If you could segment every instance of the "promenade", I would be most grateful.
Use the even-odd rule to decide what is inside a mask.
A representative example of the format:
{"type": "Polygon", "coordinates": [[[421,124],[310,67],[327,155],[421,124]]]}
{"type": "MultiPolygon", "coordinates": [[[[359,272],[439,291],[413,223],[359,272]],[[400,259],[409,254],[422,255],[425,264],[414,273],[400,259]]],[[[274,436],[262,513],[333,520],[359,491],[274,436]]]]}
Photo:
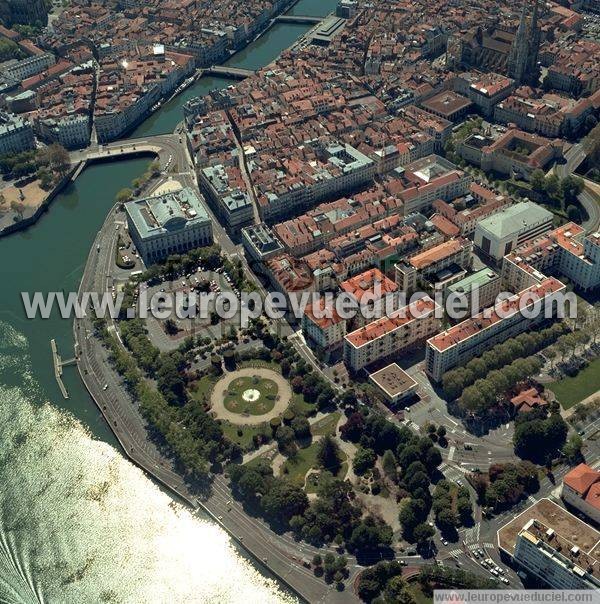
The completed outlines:
{"type": "MultiPolygon", "coordinates": [[[[90,318],[74,320],[75,349],[78,357],[78,368],[83,382],[129,459],[195,510],[201,507],[231,535],[233,539],[259,563],[264,566],[301,599],[310,602],[359,602],[358,598],[350,591],[339,592],[314,575],[311,570],[302,565],[302,561],[324,551],[295,541],[291,535],[277,535],[260,519],[248,516],[240,503],[234,500],[225,477],[221,475],[215,476],[210,495],[201,497],[194,491],[175,467],[172,459],[167,456],[148,435],[148,430],[136,404],[126,390],[121,378],[111,367],[107,351],[93,333],[93,326],[90,318]]],[[[118,234],[114,228],[115,220],[122,220],[115,206],[109,213],[93,244],[87,260],[79,291],[104,292],[112,281],[110,276],[118,234]]],[[[350,565],[349,587],[361,568],[354,563],[350,565]]]]}

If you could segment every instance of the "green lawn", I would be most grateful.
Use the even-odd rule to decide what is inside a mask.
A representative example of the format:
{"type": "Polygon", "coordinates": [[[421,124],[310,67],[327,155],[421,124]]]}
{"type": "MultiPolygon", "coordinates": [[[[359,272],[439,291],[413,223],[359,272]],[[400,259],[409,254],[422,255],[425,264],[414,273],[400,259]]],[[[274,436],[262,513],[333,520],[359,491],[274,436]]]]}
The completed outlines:
{"type": "Polygon", "coordinates": [[[297,453],[293,459],[287,459],[283,465],[282,470],[282,475],[288,477],[291,481],[300,486],[304,484],[306,473],[317,464],[318,443],[314,442],[306,448],[299,448],[297,453]]]}
{"type": "Polygon", "coordinates": [[[431,604],[432,598],[427,596],[422,590],[420,583],[416,579],[408,583],[407,587],[407,591],[412,595],[414,599],[416,604],[431,604]]]}
{"type": "Polygon", "coordinates": [[[574,377],[568,377],[548,385],[548,387],[556,396],[563,408],[567,409],[575,405],[584,399],[596,393],[600,388],[600,359],[596,359],[574,377]]]}
{"type": "Polygon", "coordinates": [[[245,450],[249,449],[252,443],[253,435],[263,433],[267,426],[266,424],[262,424],[255,426],[237,426],[225,421],[221,421],[221,425],[224,435],[231,441],[236,443],[245,450]],[[241,436],[237,433],[241,431],[241,436]]]}
{"type": "Polygon", "coordinates": [[[189,389],[189,393],[191,398],[199,402],[203,401],[204,398],[208,401],[211,392],[216,382],[216,378],[209,376],[203,376],[202,378],[192,383],[189,389]]]}
{"type": "Polygon", "coordinates": [[[341,414],[340,412],[334,412],[321,419],[317,422],[311,426],[311,432],[313,436],[324,435],[328,434],[332,435],[335,433],[335,429],[340,418],[341,414]]]}
{"type": "Polygon", "coordinates": [[[233,413],[256,415],[263,415],[272,410],[275,405],[278,389],[276,383],[272,380],[264,378],[254,377],[241,377],[232,381],[228,388],[225,396],[224,405],[227,410],[233,413]],[[254,400],[249,400],[243,399],[245,395],[253,393],[259,397],[254,400]]]}

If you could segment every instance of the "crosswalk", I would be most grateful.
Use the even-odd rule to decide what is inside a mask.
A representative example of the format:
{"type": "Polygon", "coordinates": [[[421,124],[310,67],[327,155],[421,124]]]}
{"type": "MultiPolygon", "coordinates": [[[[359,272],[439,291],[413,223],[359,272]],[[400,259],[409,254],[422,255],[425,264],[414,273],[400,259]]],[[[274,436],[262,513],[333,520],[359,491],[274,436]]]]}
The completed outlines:
{"type": "Polygon", "coordinates": [[[444,475],[446,479],[452,482],[455,482],[464,478],[466,470],[450,465],[446,463],[441,463],[440,470],[444,475]]]}
{"type": "Polygon", "coordinates": [[[464,533],[463,539],[466,544],[476,543],[479,542],[479,537],[480,533],[481,523],[477,522],[474,526],[466,529],[464,533]]]}

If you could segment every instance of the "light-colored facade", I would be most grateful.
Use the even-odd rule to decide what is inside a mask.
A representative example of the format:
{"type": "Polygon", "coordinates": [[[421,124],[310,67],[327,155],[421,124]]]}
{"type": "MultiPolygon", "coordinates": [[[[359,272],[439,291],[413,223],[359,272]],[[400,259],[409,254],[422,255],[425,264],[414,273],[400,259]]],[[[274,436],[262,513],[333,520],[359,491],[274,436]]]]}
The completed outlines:
{"type": "Polygon", "coordinates": [[[90,140],[90,118],[86,115],[72,115],[57,119],[46,119],[35,124],[40,137],[50,142],[57,142],[67,149],[78,149],[88,147],[90,140]]]}
{"type": "Polygon", "coordinates": [[[173,254],[180,254],[198,247],[210,245],[212,241],[212,223],[201,200],[190,187],[179,191],[132,201],[125,204],[129,231],[133,242],[147,265],[160,261],[173,254]]]}
{"type": "Polygon", "coordinates": [[[220,164],[202,169],[199,173],[200,186],[203,192],[211,202],[213,207],[219,216],[231,230],[238,230],[252,222],[253,216],[253,203],[245,190],[241,174],[235,181],[232,177],[233,172],[238,173],[238,169],[230,169],[220,164]]]}
{"type": "Polygon", "coordinates": [[[259,262],[263,262],[282,252],[284,248],[282,244],[269,227],[263,223],[249,226],[242,229],[242,239],[244,247],[249,257],[253,260],[259,262]]]}
{"type": "Polygon", "coordinates": [[[346,335],[344,343],[344,361],[349,369],[358,371],[377,361],[395,356],[416,344],[425,340],[439,330],[441,322],[436,316],[436,310],[440,308],[429,296],[425,296],[389,316],[385,316],[370,323],[346,335]]]}
{"type": "Polygon", "coordinates": [[[35,140],[33,128],[30,122],[13,115],[0,112],[0,155],[9,154],[14,154],[35,148],[35,140]]]}
{"type": "Polygon", "coordinates": [[[43,53],[45,54],[36,55],[20,60],[11,61],[3,66],[3,76],[7,76],[12,79],[19,82],[31,76],[35,75],[44,71],[56,63],[54,55],[50,53],[43,53]]]}
{"type": "Polygon", "coordinates": [[[565,503],[575,508],[593,520],[595,523],[600,524],[600,472],[593,469],[585,463],[581,463],[564,476],[561,496],[565,503]]]}
{"type": "Polygon", "coordinates": [[[413,256],[406,261],[399,263],[395,265],[395,274],[396,282],[400,290],[406,292],[414,292],[417,288],[417,282],[420,277],[426,278],[447,268],[454,264],[463,268],[469,268],[471,264],[473,245],[471,241],[462,238],[458,238],[447,241],[413,256]]]}
{"type": "Polygon", "coordinates": [[[475,229],[474,241],[476,246],[482,250],[486,255],[494,259],[499,260],[526,241],[542,235],[552,227],[553,213],[532,202],[523,202],[508,207],[502,211],[480,222],[475,229]]]}
{"type": "Polygon", "coordinates": [[[474,357],[478,356],[495,345],[530,329],[556,314],[555,300],[558,294],[566,290],[566,286],[555,278],[547,278],[538,285],[532,286],[484,311],[476,316],[468,319],[429,339],[426,348],[425,371],[434,381],[439,382],[446,371],[465,364],[474,357]],[[533,310],[537,305],[540,309],[539,313],[523,313],[522,309],[533,310]]]}
{"type": "Polygon", "coordinates": [[[480,270],[449,286],[446,291],[447,297],[452,295],[464,297],[467,302],[469,312],[478,312],[483,309],[494,305],[497,297],[502,288],[502,280],[501,276],[489,268],[485,268],[480,270]]]}
{"type": "Polygon", "coordinates": [[[587,235],[582,227],[574,223],[567,223],[539,238],[527,242],[503,258],[502,277],[505,283],[514,292],[540,282],[548,272],[560,273],[569,279],[578,287],[586,291],[596,289],[600,284],[600,232],[587,235]]]}
{"type": "Polygon", "coordinates": [[[598,543],[600,539],[600,533],[549,499],[542,498],[498,530],[498,544],[501,552],[512,559],[514,565],[521,571],[550,588],[564,590],[581,589],[599,590],[600,586],[600,573],[598,559],[598,543]]]}
{"type": "Polygon", "coordinates": [[[340,347],[346,334],[346,320],[340,317],[335,311],[335,307],[327,308],[325,303],[325,299],[321,298],[319,303],[307,306],[302,317],[302,330],[306,340],[309,345],[315,345],[325,351],[333,350],[340,347]]]}

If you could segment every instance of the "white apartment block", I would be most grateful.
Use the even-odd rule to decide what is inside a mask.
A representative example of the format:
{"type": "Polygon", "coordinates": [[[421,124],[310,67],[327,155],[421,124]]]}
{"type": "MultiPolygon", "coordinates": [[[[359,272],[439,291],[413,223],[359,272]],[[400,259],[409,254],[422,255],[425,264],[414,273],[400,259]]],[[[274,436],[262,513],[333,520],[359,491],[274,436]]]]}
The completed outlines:
{"type": "Polygon", "coordinates": [[[555,300],[560,293],[566,291],[566,286],[555,278],[548,278],[537,284],[532,286],[484,311],[476,316],[468,319],[427,340],[425,367],[425,371],[434,381],[439,382],[446,371],[464,364],[497,344],[526,331],[543,322],[548,314],[552,316],[556,314],[555,300]],[[542,310],[531,317],[521,311],[534,309],[537,304],[542,310]],[[545,309],[551,311],[546,314],[545,309]]]}
{"type": "Polygon", "coordinates": [[[14,154],[35,148],[35,140],[33,127],[30,122],[13,115],[0,112],[0,155],[9,154],[14,154]]]}
{"type": "Polygon", "coordinates": [[[385,316],[370,323],[346,335],[344,343],[344,361],[349,369],[358,371],[379,360],[390,358],[426,339],[439,330],[441,323],[436,316],[439,312],[439,305],[428,296],[424,296],[389,316],[385,316]]]}
{"type": "Polygon", "coordinates": [[[43,53],[45,54],[36,55],[20,60],[11,61],[3,65],[3,76],[7,76],[19,82],[25,79],[42,72],[54,65],[56,61],[54,55],[50,53],[43,53]]]}
{"type": "Polygon", "coordinates": [[[307,306],[302,317],[302,330],[307,342],[327,351],[337,349],[342,345],[346,331],[346,320],[342,318],[335,312],[335,308],[326,308],[323,297],[319,303],[307,306]]]}

